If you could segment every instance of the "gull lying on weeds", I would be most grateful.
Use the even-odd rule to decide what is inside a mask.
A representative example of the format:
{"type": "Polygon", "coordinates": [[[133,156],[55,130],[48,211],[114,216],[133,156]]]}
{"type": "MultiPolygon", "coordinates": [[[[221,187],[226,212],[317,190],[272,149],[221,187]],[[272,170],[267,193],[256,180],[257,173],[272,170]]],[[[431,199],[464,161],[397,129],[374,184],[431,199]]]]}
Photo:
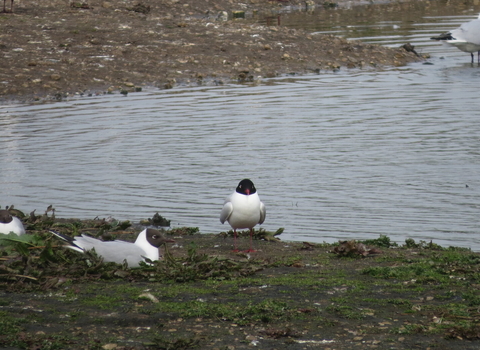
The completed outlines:
{"type": "Polygon", "coordinates": [[[104,262],[113,262],[122,264],[125,260],[130,268],[136,268],[140,266],[139,262],[148,259],[152,261],[159,260],[160,256],[159,251],[159,247],[164,244],[170,242],[174,242],[173,240],[165,238],[158,230],[148,228],[139,233],[138,237],[134,243],[119,240],[111,241],[102,241],[98,239],[84,235],[73,237],[67,236],[55,231],[49,231],[69,244],[65,247],[84,253],[89,250],[95,249],[96,254],[104,258],[104,262]]]}
{"type": "Polygon", "coordinates": [[[25,229],[21,220],[14,216],[12,216],[8,210],[0,210],[0,233],[5,234],[9,234],[11,231],[19,236],[25,234],[25,229]]]}

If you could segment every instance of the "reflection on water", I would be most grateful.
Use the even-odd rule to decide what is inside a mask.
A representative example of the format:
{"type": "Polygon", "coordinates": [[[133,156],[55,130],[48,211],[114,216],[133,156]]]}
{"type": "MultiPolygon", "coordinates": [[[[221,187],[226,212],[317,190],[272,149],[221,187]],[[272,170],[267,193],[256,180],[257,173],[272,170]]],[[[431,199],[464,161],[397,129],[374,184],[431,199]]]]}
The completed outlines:
{"type": "MultiPolygon", "coordinates": [[[[57,207],[57,216],[88,218],[110,216],[137,221],[158,212],[172,221],[175,226],[197,226],[205,233],[227,230],[218,220],[224,198],[233,191],[239,180],[248,176],[253,180],[267,209],[267,218],[263,226],[269,230],[286,227],[282,239],[332,242],[341,239],[367,239],[386,234],[398,243],[410,238],[434,241],[444,245],[468,246],[480,251],[477,235],[480,157],[480,130],[478,90],[479,68],[471,65],[469,54],[428,41],[429,37],[475,17],[476,8],[462,10],[461,16],[439,17],[427,11],[410,23],[405,35],[363,33],[359,25],[353,24],[358,37],[393,45],[404,35],[421,50],[432,52],[431,65],[418,64],[381,71],[345,71],[288,79],[273,79],[268,85],[207,87],[136,93],[125,97],[116,95],[34,106],[5,106],[0,109],[1,205],[15,204],[18,209],[43,211],[50,203],[57,207]]],[[[395,20],[382,18],[364,27],[386,28],[385,22],[395,20]]],[[[406,14],[397,13],[398,21],[405,22],[406,14]]],[[[336,27],[333,22],[324,32],[336,27]]]]}

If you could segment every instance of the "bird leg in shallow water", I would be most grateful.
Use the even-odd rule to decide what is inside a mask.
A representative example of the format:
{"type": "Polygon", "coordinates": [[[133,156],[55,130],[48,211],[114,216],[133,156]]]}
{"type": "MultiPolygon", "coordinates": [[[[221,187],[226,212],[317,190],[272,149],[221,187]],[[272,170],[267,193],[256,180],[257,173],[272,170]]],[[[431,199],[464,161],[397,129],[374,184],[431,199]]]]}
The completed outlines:
{"type": "MultiPolygon", "coordinates": [[[[471,62],[473,65],[474,61],[474,55],[472,51],[471,53],[471,62]]],[[[480,65],[480,51],[478,51],[477,56],[478,54],[477,61],[480,65]]]]}

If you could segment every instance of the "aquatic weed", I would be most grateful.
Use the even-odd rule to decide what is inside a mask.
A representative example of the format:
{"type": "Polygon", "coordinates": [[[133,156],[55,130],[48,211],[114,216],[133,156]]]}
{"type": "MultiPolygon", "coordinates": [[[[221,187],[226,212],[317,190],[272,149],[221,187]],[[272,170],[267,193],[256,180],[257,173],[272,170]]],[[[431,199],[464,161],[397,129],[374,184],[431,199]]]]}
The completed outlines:
{"type": "Polygon", "coordinates": [[[252,262],[239,262],[226,258],[215,256],[210,256],[206,254],[198,254],[195,244],[191,243],[189,247],[187,257],[183,259],[179,258],[174,258],[166,249],[165,260],[155,264],[155,277],[170,280],[177,282],[187,282],[202,279],[226,279],[241,275],[243,276],[255,273],[259,268],[252,262]]]}
{"type": "Polygon", "coordinates": [[[398,247],[397,243],[391,241],[391,240],[388,236],[384,235],[380,235],[380,237],[376,239],[371,239],[360,241],[363,243],[367,245],[374,245],[376,246],[385,248],[398,247]]]}

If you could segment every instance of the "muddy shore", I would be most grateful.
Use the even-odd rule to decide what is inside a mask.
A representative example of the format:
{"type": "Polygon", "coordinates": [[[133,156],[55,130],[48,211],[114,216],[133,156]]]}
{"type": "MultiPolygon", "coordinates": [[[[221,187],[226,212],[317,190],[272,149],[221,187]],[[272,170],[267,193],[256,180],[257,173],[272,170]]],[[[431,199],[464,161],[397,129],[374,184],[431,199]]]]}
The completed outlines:
{"type": "MultiPolygon", "coordinates": [[[[362,254],[355,242],[352,253],[334,253],[338,245],[281,241],[271,233],[259,234],[254,241],[255,253],[232,252],[232,233],[196,234],[195,227],[164,231],[177,242],[161,248],[164,259],[152,265],[133,270],[125,266],[105,263],[98,257],[65,249],[47,230],[54,229],[70,235],[85,233],[104,239],[134,240],[141,226],[114,220],[81,220],[56,218],[48,211],[43,214],[23,217],[28,233],[24,242],[10,241],[0,246],[0,349],[118,349],[213,349],[217,350],[258,349],[298,350],[302,349],[478,349],[480,345],[480,254],[465,249],[441,247],[432,242],[416,242],[409,240],[399,247],[385,237],[363,243],[376,254],[362,254]]],[[[402,65],[421,59],[402,49],[389,49],[328,36],[318,36],[277,26],[264,26],[240,19],[224,21],[217,18],[225,11],[229,17],[238,7],[238,2],[224,0],[186,1],[143,1],[102,1],[70,4],[46,0],[15,3],[14,14],[0,14],[0,51],[4,58],[0,71],[0,99],[5,103],[12,101],[58,100],[69,96],[136,90],[147,86],[163,89],[181,85],[218,84],[291,74],[303,74],[328,70],[402,65]]],[[[286,3],[251,0],[241,10],[273,11],[286,3]]],[[[240,247],[249,245],[245,233],[240,240],[240,247]]]]}
{"type": "MultiPolygon", "coordinates": [[[[62,243],[47,230],[51,229],[71,236],[82,233],[109,240],[118,239],[133,241],[142,228],[129,222],[98,219],[91,220],[59,219],[48,212],[23,218],[28,235],[0,240],[0,349],[115,349],[119,350],[154,349],[200,349],[231,350],[256,348],[285,350],[322,349],[478,349],[480,345],[480,254],[461,248],[441,247],[432,242],[416,242],[410,239],[399,247],[385,235],[373,240],[332,245],[282,241],[274,232],[256,231],[253,253],[234,252],[232,232],[199,235],[196,228],[164,229],[164,235],[177,241],[161,248],[162,260],[136,269],[113,263],[105,263],[94,254],[83,254],[62,247],[62,243]]],[[[239,249],[250,246],[246,230],[239,239],[239,249]]]]}
{"type": "MultiPolygon", "coordinates": [[[[0,99],[5,103],[13,101],[58,100],[69,96],[138,91],[146,86],[162,89],[188,85],[220,84],[234,82],[246,82],[289,74],[304,74],[341,69],[359,68],[370,69],[386,66],[398,66],[423,59],[402,48],[388,48],[321,34],[312,35],[303,30],[290,29],[278,24],[278,14],[287,8],[293,11],[335,11],[341,3],[318,1],[274,1],[252,0],[241,3],[230,0],[159,0],[128,1],[112,0],[90,0],[83,2],[67,2],[58,0],[14,2],[13,13],[0,13],[0,51],[3,57],[0,67],[0,99]]],[[[390,10],[409,5],[407,1],[388,4],[390,10]]],[[[365,3],[350,0],[349,4],[365,3]]]]}

